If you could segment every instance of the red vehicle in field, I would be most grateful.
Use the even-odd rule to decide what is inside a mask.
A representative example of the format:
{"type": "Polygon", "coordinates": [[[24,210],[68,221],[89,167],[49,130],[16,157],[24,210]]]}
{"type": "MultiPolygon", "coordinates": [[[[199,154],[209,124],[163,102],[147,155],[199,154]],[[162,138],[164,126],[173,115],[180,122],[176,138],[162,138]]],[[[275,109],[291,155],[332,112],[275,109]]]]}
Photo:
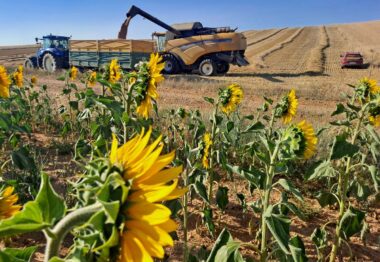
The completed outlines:
{"type": "Polygon", "coordinates": [[[363,57],[361,53],[359,52],[345,52],[345,53],[340,55],[341,59],[340,57],[341,68],[350,67],[363,67],[363,57]]]}

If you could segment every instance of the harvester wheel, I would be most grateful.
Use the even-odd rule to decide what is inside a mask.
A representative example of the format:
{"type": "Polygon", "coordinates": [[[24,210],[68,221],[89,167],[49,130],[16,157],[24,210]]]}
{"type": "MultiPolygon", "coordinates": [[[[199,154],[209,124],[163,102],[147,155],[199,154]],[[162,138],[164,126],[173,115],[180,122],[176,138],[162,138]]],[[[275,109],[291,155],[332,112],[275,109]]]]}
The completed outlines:
{"type": "Polygon", "coordinates": [[[56,60],[52,54],[48,53],[43,56],[42,65],[43,69],[48,72],[55,72],[57,67],[57,63],[56,60]]]}
{"type": "Polygon", "coordinates": [[[217,71],[217,66],[215,62],[211,59],[203,59],[199,65],[199,71],[201,75],[205,76],[209,76],[214,75],[217,71]]]}
{"type": "Polygon", "coordinates": [[[27,70],[32,70],[36,67],[35,66],[33,62],[32,59],[28,58],[24,61],[24,68],[27,70]]]}
{"type": "Polygon", "coordinates": [[[221,63],[218,63],[217,65],[217,69],[216,69],[218,74],[225,74],[229,71],[230,67],[229,63],[225,62],[221,63]]]}
{"type": "Polygon", "coordinates": [[[165,65],[163,71],[166,74],[175,74],[179,72],[179,67],[177,59],[172,55],[170,54],[164,54],[163,56],[163,60],[165,63],[165,65]]]}

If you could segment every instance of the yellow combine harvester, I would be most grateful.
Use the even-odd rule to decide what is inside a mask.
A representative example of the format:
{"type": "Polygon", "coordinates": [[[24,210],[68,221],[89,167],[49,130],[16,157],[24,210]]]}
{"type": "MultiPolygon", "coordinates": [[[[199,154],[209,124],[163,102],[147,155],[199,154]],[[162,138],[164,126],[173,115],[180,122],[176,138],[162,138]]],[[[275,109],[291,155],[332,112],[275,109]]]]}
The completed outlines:
{"type": "Polygon", "coordinates": [[[121,27],[118,37],[120,39],[126,39],[128,28],[130,21],[134,16],[139,15],[166,29],[167,33],[153,33],[152,35],[156,40],[156,51],[162,54],[165,62],[164,73],[173,74],[183,72],[189,72],[198,71],[201,75],[210,76],[216,74],[223,74],[227,73],[231,64],[241,66],[245,66],[249,64],[244,56],[247,45],[245,36],[241,33],[236,33],[236,29],[232,29],[228,27],[221,27],[215,28],[205,27],[199,22],[176,24],[170,26],[135,6],[132,6],[127,14],[127,18],[121,27]]]}

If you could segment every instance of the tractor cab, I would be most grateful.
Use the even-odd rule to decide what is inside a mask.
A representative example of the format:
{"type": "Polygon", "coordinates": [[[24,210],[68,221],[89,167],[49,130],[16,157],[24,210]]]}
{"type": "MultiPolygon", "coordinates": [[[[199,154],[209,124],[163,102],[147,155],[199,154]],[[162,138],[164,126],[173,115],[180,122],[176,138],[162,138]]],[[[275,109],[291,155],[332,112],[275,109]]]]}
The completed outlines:
{"type": "MultiPolygon", "coordinates": [[[[67,50],[68,50],[68,40],[71,38],[67,37],[59,36],[47,35],[49,36],[45,36],[41,39],[42,41],[42,49],[56,48],[62,50],[62,51],[67,50]]],[[[37,39],[36,39],[37,41],[39,40],[37,39]]]]}
{"type": "Polygon", "coordinates": [[[69,67],[69,41],[70,37],[63,36],[51,35],[43,36],[40,40],[39,38],[35,38],[37,44],[41,44],[41,48],[37,52],[35,56],[28,57],[25,61],[24,65],[26,69],[41,68],[49,72],[53,72],[57,69],[69,67]]]}

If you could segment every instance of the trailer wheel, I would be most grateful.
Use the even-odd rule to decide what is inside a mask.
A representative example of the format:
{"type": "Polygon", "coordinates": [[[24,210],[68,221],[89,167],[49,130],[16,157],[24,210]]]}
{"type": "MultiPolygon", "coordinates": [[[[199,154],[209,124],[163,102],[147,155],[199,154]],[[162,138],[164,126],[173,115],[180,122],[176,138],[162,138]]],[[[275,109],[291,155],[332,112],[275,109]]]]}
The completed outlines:
{"type": "Polygon", "coordinates": [[[31,70],[35,69],[35,65],[32,60],[33,59],[27,58],[24,62],[24,68],[27,70],[31,70]]]}
{"type": "Polygon", "coordinates": [[[57,67],[57,62],[53,55],[49,53],[48,53],[43,56],[42,65],[43,69],[46,71],[51,73],[56,71],[57,67]]]}
{"type": "Polygon", "coordinates": [[[166,74],[175,74],[179,72],[179,67],[177,59],[172,55],[170,54],[164,54],[163,57],[163,61],[165,64],[163,71],[166,74]]]}
{"type": "Polygon", "coordinates": [[[229,71],[230,67],[229,63],[225,62],[221,62],[223,63],[218,63],[217,65],[217,69],[216,69],[218,74],[225,74],[229,71]]]}
{"type": "Polygon", "coordinates": [[[203,59],[199,65],[199,71],[201,75],[205,76],[209,76],[214,75],[217,71],[217,66],[215,62],[211,59],[203,59]]]}

